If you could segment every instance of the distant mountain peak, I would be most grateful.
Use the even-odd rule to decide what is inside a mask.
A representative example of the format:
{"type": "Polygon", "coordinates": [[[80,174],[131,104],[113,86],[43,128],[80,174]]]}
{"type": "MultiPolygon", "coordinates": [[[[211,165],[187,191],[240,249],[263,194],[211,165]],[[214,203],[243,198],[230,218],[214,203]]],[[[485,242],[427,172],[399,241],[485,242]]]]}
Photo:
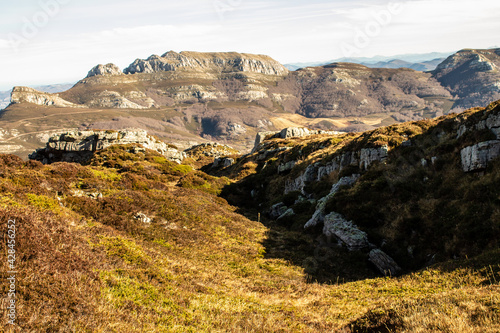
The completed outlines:
{"type": "Polygon", "coordinates": [[[284,75],[288,74],[288,70],[282,64],[268,56],[231,52],[201,52],[185,51],[178,53],[174,51],[169,51],[161,56],[153,55],[145,59],[137,59],[123,71],[127,74],[144,73],[150,73],[168,71],[184,71],[207,72],[215,72],[219,73],[228,72],[249,72],[270,75],[284,75]]]}

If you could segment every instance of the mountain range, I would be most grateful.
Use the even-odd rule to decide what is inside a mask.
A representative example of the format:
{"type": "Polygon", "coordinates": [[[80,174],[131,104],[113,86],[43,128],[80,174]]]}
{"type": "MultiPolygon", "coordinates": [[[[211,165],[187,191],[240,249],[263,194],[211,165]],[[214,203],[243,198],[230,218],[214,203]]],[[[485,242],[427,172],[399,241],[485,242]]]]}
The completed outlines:
{"type": "Polygon", "coordinates": [[[188,148],[191,144],[216,140],[244,151],[252,149],[256,132],[278,130],[285,127],[304,126],[315,129],[345,131],[358,131],[399,122],[439,116],[447,113],[485,104],[500,97],[498,82],[499,49],[487,50],[462,50],[450,56],[429,73],[405,68],[371,68],[358,64],[341,62],[291,71],[268,56],[234,53],[167,52],[161,56],[154,55],[146,59],[137,59],[123,70],[112,64],[99,65],[90,70],[87,77],[81,80],[70,89],[56,94],[41,92],[33,88],[15,87],[12,92],[12,104],[0,114],[3,150],[26,157],[28,153],[41,146],[49,134],[67,129],[119,129],[129,127],[142,128],[183,148],[188,148]]]}
{"type": "Polygon", "coordinates": [[[423,71],[434,70],[438,63],[454,53],[456,52],[430,52],[432,53],[418,54],[403,54],[392,56],[357,57],[344,57],[321,62],[311,62],[293,63],[285,64],[285,67],[291,70],[296,70],[300,68],[309,67],[321,66],[336,62],[347,62],[361,64],[370,67],[377,67],[376,63],[382,65],[379,67],[392,66],[387,68],[400,68],[405,67],[423,71]]]}

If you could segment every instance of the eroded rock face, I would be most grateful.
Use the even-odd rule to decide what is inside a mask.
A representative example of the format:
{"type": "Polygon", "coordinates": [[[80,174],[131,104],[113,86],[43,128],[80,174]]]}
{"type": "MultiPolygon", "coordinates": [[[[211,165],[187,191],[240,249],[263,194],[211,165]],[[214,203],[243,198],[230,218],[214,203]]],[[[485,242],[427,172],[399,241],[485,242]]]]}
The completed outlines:
{"type": "MultiPolygon", "coordinates": [[[[107,91],[107,90],[100,93],[97,98],[94,99],[87,104],[91,107],[108,108],[131,109],[144,109],[149,108],[138,104],[137,104],[122,96],[118,92],[112,91],[107,91]]],[[[152,105],[149,106],[154,106],[154,100],[152,105]]]]}
{"type": "MultiPolygon", "coordinates": [[[[162,154],[169,160],[179,163],[186,157],[185,153],[170,147],[165,143],[157,140],[148,135],[146,131],[142,130],[123,130],[119,131],[74,131],[51,136],[45,148],[39,149],[30,155],[29,158],[40,161],[45,164],[61,161],[70,162],[84,163],[91,159],[94,153],[98,150],[104,149],[112,145],[121,144],[128,144],[135,143],[149,149],[154,150],[162,154]]],[[[140,152],[138,150],[133,152],[140,152]]]]}
{"type": "Polygon", "coordinates": [[[356,166],[361,170],[367,170],[372,163],[384,161],[388,156],[388,146],[385,145],[377,148],[365,148],[355,152],[346,152],[337,156],[325,165],[317,165],[319,164],[310,165],[300,176],[293,180],[286,183],[284,193],[286,194],[293,191],[299,191],[304,192],[304,188],[309,182],[316,181],[320,181],[325,176],[337,171],[341,171],[347,167],[352,166],[356,166]]]}
{"type": "Polygon", "coordinates": [[[127,74],[142,73],[151,73],[165,71],[177,71],[181,70],[186,71],[228,73],[233,72],[248,72],[271,75],[278,75],[283,76],[288,74],[288,70],[278,62],[267,56],[261,55],[244,54],[233,52],[205,53],[199,52],[179,52],[169,51],[161,56],[153,55],[146,59],[137,59],[128,67],[123,71],[127,74]]]}
{"type": "Polygon", "coordinates": [[[500,140],[491,140],[489,141],[481,142],[477,144],[467,147],[461,150],[461,156],[462,168],[464,172],[468,172],[486,169],[488,162],[500,156],[500,140]]]}
{"type": "Polygon", "coordinates": [[[105,65],[100,64],[91,69],[88,73],[87,78],[94,76],[103,75],[123,75],[123,73],[118,66],[115,65],[111,63],[109,63],[105,65]]]}
{"type": "Polygon", "coordinates": [[[15,104],[20,103],[29,103],[44,106],[69,107],[75,108],[79,108],[83,107],[83,106],[72,103],[63,99],[57,94],[53,94],[41,92],[35,89],[27,87],[14,87],[11,94],[11,103],[15,104]]]}

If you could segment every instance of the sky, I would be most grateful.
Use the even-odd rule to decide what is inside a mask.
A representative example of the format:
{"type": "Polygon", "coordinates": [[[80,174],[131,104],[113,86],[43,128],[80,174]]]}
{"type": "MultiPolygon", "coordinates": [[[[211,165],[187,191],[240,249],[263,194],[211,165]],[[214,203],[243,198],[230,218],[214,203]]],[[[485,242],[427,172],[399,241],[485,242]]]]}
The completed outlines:
{"type": "Polygon", "coordinates": [[[345,57],[371,57],[377,55],[389,56],[399,54],[437,52],[452,52],[465,48],[490,48],[500,45],[500,0],[412,0],[408,1],[360,0],[187,0],[170,1],[150,0],[135,1],[123,0],[24,0],[20,1],[1,1],[0,6],[0,90],[7,90],[16,85],[38,85],[74,82],[85,77],[88,71],[97,64],[114,63],[123,69],[137,58],[146,58],[154,53],[160,55],[168,51],[231,51],[269,55],[282,63],[325,61],[345,57]]]}

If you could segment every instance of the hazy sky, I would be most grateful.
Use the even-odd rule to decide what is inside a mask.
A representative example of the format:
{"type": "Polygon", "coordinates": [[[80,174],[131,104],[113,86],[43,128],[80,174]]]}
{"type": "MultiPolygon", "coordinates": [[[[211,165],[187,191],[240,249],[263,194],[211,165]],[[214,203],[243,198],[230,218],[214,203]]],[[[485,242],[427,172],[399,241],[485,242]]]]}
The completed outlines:
{"type": "Polygon", "coordinates": [[[95,64],[112,62],[123,68],[138,58],[145,58],[152,54],[162,54],[167,51],[233,51],[266,54],[283,63],[315,61],[324,61],[345,56],[365,56],[454,51],[464,48],[487,48],[500,45],[500,0],[417,0],[411,1],[355,0],[272,0],[183,0],[171,1],[145,0],[139,1],[119,0],[23,0],[19,1],[1,1],[0,6],[0,60],[2,64],[0,79],[0,90],[6,90],[15,85],[25,85],[73,82],[84,77],[95,64]]]}

